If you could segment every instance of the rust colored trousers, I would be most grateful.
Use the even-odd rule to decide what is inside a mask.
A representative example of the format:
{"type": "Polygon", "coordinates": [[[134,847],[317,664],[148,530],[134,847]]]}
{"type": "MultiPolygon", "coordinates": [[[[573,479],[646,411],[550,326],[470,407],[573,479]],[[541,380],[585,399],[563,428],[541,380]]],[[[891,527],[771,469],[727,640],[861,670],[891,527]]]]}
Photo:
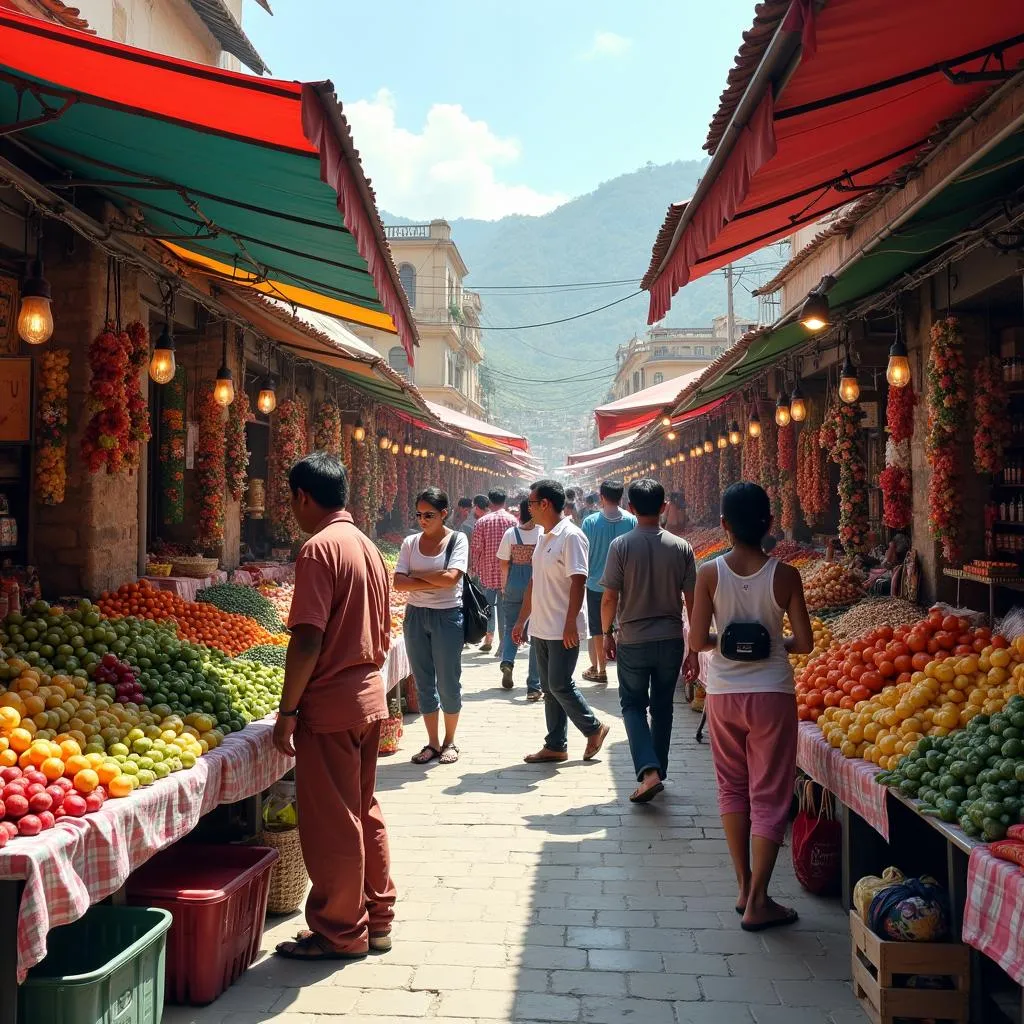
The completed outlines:
{"type": "Polygon", "coordinates": [[[397,893],[390,874],[390,853],[385,821],[374,792],[381,721],[338,732],[318,733],[304,727],[300,719],[294,737],[296,752],[296,792],[302,853],[312,885],[305,908],[308,927],[341,952],[367,951],[369,934],[383,934],[390,930],[397,893]]]}

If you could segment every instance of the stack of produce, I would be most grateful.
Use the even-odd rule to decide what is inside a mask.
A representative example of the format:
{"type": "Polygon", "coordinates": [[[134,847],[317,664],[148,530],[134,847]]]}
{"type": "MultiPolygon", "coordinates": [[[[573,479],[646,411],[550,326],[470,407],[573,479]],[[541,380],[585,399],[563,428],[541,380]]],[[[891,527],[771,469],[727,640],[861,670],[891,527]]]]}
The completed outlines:
{"type": "Polygon", "coordinates": [[[771,553],[776,558],[798,568],[803,568],[819,561],[824,557],[822,553],[811,547],[792,540],[782,540],[776,544],[771,553]]]}
{"type": "MultiPolygon", "coordinates": [[[[828,626],[819,617],[813,617],[811,622],[814,642],[814,646],[812,652],[801,654],[789,654],[789,661],[796,671],[803,669],[808,663],[827,651],[833,642],[833,634],[828,626]]],[[[792,635],[788,616],[784,616],[784,635],[792,635]]]]}
{"type": "Polygon", "coordinates": [[[249,649],[238,656],[239,660],[255,662],[264,665],[285,668],[286,648],[279,645],[259,645],[249,649]]]}
{"type": "Polygon", "coordinates": [[[257,589],[259,593],[270,601],[282,622],[287,623],[290,611],[294,589],[294,583],[285,583],[281,584],[269,581],[259,583],[257,589]]]}
{"type": "Polygon", "coordinates": [[[116,591],[102,594],[98,603],[99,611],[109,619],[131,616],[158,622],[172,622],[180,639],[208,645],[230,655],[236,655],[253,646],[269,644],[287,644],[287,635],[272,633],[244,615],[224,612],[212,604],[186,601],[171,592],[157,589],[143,579],[140,583],[124,584],[116,591]]]}
{"type": "Polygon", "coordinates": [[[729,545],[726,536],[719,526],[690,531],[686,534],[693,550],[697,563],[701,564],[722,554],[729,550],[729,545]]]}
{"type": "Polygon", "coordinates": [[[865,596],[863,579],[858,573],[835,562],[826,562],[813,568],[805,580],[804,587],[808,609],[813,612],[828,608],[834,608],[852,604],[865,596]]]}
{"type": "Polygon", "coordinates": [[[390,608],[391,630],[392,637],[397,637],[401,635],[403,630],[405,611],[407,603],[407,597],[406,593],[397,591],[392,588],[390,592],[390,608]]]}
{"type": "Polygon", "coordinates": [[[831,627],[835,639],[843,641],[867,633],[881,626],[895,627],[915,622],[921,618],[924,610],[919,606],[899,598],[873,598],[863,600],[844,613],[833,622],[831,627]]]}
{"type": "Polygon", "coordinates": [[[217,608],[223,611],[244,616],[254,621],[271,633],[278,634],[286,631],[286,627],[275,606],[269,599],[252,587],[228,583],[212,586],[200,591],[198,598],[200,602],[213,604],[217,608]]]}
{"type": "Polygon", "coordinates": [[[893,769],[878,776],[879,783],[897,788],[903,795],[920,800],[922,813],[959,825],[968,836],[994,842],[1003,839],[1009,828],[1024,820],[1024,697],[1013,694],[1000,712],[976,715],[965,728],[952,735],[926,736],[893,769]]]}

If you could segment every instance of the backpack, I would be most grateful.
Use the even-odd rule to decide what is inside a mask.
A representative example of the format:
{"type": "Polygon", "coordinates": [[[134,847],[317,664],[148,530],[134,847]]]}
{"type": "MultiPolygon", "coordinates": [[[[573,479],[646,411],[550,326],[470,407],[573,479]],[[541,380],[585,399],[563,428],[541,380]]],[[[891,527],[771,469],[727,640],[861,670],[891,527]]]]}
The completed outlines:
{"type": "MultiPolygon", "coordinates": [[[[466,642],[472,644],[480,642],[486,635],[490,607],[481,588],[464,572],[462,582],[462,607],[464,622],[464,635],[466,642]]],[[[453,532],[447,545],[444,564],[444,568],[447,570],[455,545],[457,534],[453,532]]]]}

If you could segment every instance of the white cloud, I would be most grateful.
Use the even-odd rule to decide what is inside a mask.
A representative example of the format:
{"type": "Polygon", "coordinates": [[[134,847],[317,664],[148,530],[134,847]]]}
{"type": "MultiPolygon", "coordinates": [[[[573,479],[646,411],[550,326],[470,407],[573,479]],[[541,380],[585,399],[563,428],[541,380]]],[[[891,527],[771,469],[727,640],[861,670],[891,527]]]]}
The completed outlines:
{"type": "Polygon", "coordinates": [[[590,47],[581,55],[583,60],[593,60],[603,58],[617,58],[625,55],[632,47],[632,40],[613,32],[599,31],[594,34],[590,47]]]}
{"type": "Polygon", "coordinates": [[[396,99],[390,91],[382,88],[372,100],[360,100],[344,106],[365,171],[372,180],[380,207],[396,214],[417,219],[470,217],[492,220],[511,214],[543,215],[567,200],[565,195],[542,193],[527,186],[507,184],[498,179],[498,170],[514,164],[522,154],[518,140],[497,136],[484,121],[471,119],[459,104],[435,104],[429,110],[421,131],[411,131],[396,124],[396,99]]]}

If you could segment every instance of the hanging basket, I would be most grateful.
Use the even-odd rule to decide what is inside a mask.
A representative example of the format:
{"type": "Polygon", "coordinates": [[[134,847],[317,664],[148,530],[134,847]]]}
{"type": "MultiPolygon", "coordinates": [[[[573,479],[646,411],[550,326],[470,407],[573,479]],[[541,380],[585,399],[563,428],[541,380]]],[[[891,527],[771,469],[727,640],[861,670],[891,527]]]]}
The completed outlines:
{"type": "Polygon", "coordinates": [[[298,827],[284,829],[264,829],[260,844],[278,850],[279,857],[271,872],[267,912],[273,914],[289,914],[299,909],[304,902],[309,881],[302,855],[298,827]]]}

